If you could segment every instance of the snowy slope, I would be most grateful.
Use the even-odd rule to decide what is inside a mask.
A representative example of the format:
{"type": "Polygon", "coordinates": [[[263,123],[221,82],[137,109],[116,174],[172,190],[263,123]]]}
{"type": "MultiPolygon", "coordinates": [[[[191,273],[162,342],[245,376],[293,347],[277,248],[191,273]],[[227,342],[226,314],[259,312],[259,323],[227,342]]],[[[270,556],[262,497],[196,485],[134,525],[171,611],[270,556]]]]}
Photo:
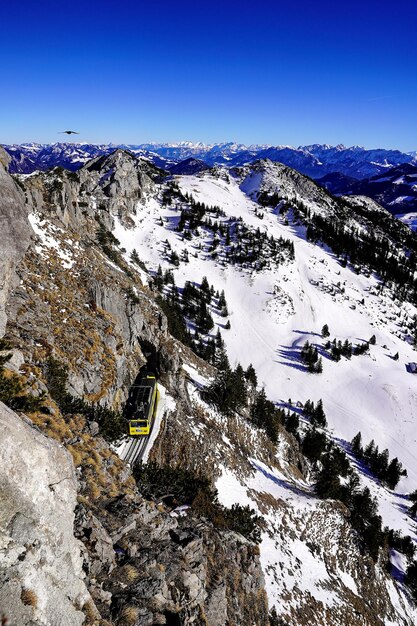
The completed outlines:
{"type": "MultiPolygon", "coordinates": [[[[126,259],[134,248],[150,270],[155,271],[159,265],[172,269],[178,286],[183,286],[186,280],[200,282],[204,275],[217,290],[224,289],[230,314],[231,330],[224,330],[224,318],[215,317],[215,332],[220,327],[232,365],[239,362],[246,368],[252,362],[269,397],[283,408],[301,401],[323,399],[330,433],[343,448],[361,430],[365,444],[373,438],[381,450],[387,446],[391,458],[397,456],[408,471],[393,494],[362,471],[361,479],[378,498],[384,523],[416,538],[414,525],[407,514],[405,494],[417,488],[417,379],[407,371],[407,364],[417,360],[416,352],[406,340],[405,326],[417,312],[411,304],[396,304],[388,291],[380,291],[378,279],[344,269],[329,251],[306,241],[304,228],[293,223],[290,211],[284,218],[274,209],[265,209],[262,221],[254,212],[260,207],[250,198],[259,183],[254,173],[240,188],[241,181],[225,172],[176,177],[180,190],[201,202],[221,207],[228,216],[241,217],[245,224],[291,240],[295,246],[295,261],[255,273],[247,268],[227,265],[220,257],[214,261],[206,250],[211,238],[210,232],[202,231],[199,239],[185,240],[175,229],[179,219],[178,206],[163,207],[157,196],[137,206],[133,229],[127,229],[118,222],[114,233],[126,250],[126,259]],[[357,344],[376,334],[376,346],[371,346],[370,355],[356,356],[336,362],[323,358],[323,374],[307,374],[299,358],[300,349],[307,339],[321,347],[325,343],[319,333],[324,324],[328,324],[331,336],[357,344]],[[188,250],[191,261],[174,268],[166,257],[166,239],[177,253],[188,250]],[[399,351],[399,361],[391,359],[399,351]]],[[[282,478],[254,460],[256,472],[250,480],[239,479],[226,468],[217,485],[222,500],[225,504],[254,502],[247,490],[264,491],[291,503],[290,524],[298,524],[296,510],[300,517],[319,515],[323,505],[309,494],[310,487],[304,484],[300,490],[289,487],[282,478]]],[[[270,599],[278,604],[285,590],[277,581],[277,565],[293,551],[301,561],[308,557],[300,544],[283,549],[266,536],[261,548],[270,599]]],[[[324,593],[319,583],[325,572],[315,571],[316,580],[308,580],[301,570],[291,583],[304,586],[331,607],[332,595],[328,590],[324,593]]],[[[392,586],[392,601],[397,606],[400,600],[392,586]]],[[[315,567],[324,567],[323,558],[316,557],[315,567]]],[[[347,577],[346,585],[352,584],[347,577]]]]}

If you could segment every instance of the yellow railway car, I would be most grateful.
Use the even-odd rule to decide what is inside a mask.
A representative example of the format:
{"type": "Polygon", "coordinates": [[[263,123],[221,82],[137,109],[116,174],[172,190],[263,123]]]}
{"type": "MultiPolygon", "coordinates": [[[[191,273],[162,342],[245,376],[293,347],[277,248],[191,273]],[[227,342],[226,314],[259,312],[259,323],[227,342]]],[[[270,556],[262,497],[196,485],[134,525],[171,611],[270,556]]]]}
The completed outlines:
{"type": "Polygon", "coordinates": [[[146,436],[150,434],[151,426],[156,413],[159,399],[159,394],[157,382],[155,376],[148,374],[140,379],[139,383],[135,389],[133,419],[129,420],[129,434],[132,436],[146,436]]]}

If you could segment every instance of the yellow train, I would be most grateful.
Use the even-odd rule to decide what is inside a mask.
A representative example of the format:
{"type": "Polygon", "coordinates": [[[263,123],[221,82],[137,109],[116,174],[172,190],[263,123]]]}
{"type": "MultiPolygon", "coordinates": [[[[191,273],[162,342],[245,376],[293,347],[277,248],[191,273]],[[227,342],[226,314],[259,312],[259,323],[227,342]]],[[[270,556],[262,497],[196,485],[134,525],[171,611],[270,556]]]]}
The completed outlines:
{"type": "Polygon", "coordinates": [[[156,377],[148,373],[140,379],[138,385],[134,387],[133,412],[132,419],[129,420],[129,434],[132,436],[146,436],[150,434],[152,422],[156,414],[159,398],[159,392],[156,377]]]}

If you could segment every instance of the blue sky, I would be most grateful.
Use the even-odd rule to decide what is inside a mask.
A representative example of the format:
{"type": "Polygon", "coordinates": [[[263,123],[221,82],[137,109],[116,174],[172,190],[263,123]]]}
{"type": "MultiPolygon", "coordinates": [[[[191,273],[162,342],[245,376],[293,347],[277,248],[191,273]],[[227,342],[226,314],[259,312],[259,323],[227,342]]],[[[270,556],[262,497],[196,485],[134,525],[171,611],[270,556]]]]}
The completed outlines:
{"type": "Polygon", "coordinates": [[[80,131],[79,141],[102,143],[191,140],[208,142],[227,141],[276,144],[338,143],[417,150],[417,82],[416,43],[417,3],[411,0],[394,2],[367,0],[350,2],[293,0],[253,0],[196,2],[103,0],[22,1],[0,7],[1,96],[0,101],[0,143],[53,142],[67,137],[57,132],[69,128],[80,131]]]}

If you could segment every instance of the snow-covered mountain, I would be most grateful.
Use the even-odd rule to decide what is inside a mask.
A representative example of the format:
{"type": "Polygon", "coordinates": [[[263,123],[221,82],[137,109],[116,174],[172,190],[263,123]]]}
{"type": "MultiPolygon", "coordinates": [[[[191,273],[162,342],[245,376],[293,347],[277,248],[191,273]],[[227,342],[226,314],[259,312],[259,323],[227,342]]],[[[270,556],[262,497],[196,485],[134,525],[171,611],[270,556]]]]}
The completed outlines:
{"type": "Polygon", "coordinates": [[[4,146],[12,157],[10,172],[29,173],[36,169],[45,170],[58,165],[74,171],[89,159],[101,154],[108,154],[117,147],[122,147],[147,158],[159,167],[168,167],[177,162],[192,158],[201,160],[211,166],[217,164],[234,166],[252,162],[258,159],[268,159],[285,164],[313,178],[320,178],[335,171],[347,176],[360,179],[380,174],[390,168],[404,164],[416,162],[415,153],[403,153],[397,150],[386,150],[382,149],[368,150],[358,146],[353,147],[320,145],[301,146],[297,148],[286,146],[244,145],[231,142],[207,145],[202,143],[180,142],[175,144],[163,143],[129,144],[117,146],[110,145],[72,144],[59,143],[50,145],[38,144],[28,144],[4,146]]]}
{"type": "Polygon", "coordinates": [[[157,154],[136,146],[128,146],[122,145],[116,146],[112,144],[101,145],[97,144],[75,143],[33,144],[27,144],[3,146],[12,158],[8,169],[13,173],[31,173],[37,170],[46,171],[58,166],[75,172],[94,157],[110,154],[117,148],[130,149],[136,156],[145,158],[159,167],[166,167],[173,163],[157,154]]]}
{"type": "MultiPolygon", "coordinates": [[[[417,614],[404,578],[417,537],[409,496],[417,487],[417,393],[414,372],[417,308],[416,264],[417,242],[415,234],[376,202],[363,196],[333,197],[311,179],[283,164],[264,159],[236,167],[216,166],[198,173],[170,175],[129,151],[120,149],[111,154],[97,156],[72,174],[60,169],[15,177],[21,213],[28,212],[33,237],[8,306],[8,332],[26,360],[25,369],[35,378],[51,350],[68,364],[71,388],[104,405],[119,406],[145,357],[153,351],[164,382],[168,409],[160,416],[145,458],[175,467],[197,470],[213,479],[223,506],[248,505],[262,518],[259,550],[268,600],[285,624],[332,626],[414,626],[417,614]],[[397,457],[408,473],[398,472],[398,483],[390,486],[349,443],[360,430],[364,448],[372,440],[388,463],[397,457]],[[226,412],[220,401],[229,376],[236,387],[240,363],[246,373],[252,364],[258,380],[247,377],[245,401],[226,412]],[[322,401],[326,419],[311,412],[322,401]],[[221,349],[223,343],[234,375],[227,369],[221,349]],[[219,383],[215,397],[208,395],[212,381],[219,383]],[[403,546],[396,532],[410,537],[403,546]],[[381,532],[385,525],[395,533],[381,532]]],[[[199,597],[200,607],[226,606],[229,612],[207,623],[266,626],[267,618],[257,615],[247,622],[236,620],[242,605],[260,601],[260,589],[241,583],[239,568],[224,578],[215,561],[208,559],[207,572],[199,563],[198,576],[186,569],[184,593],[176,599],[188,612],[187,593],[207,582],[199,597]]],[[[111,526],[113,540],[108,551],[122,553],[121,587],[109,583],[107,564],[103,582],[95,573],[88,579],[97,604],[109,616],[120,610],[127,596],[137,598],[141,576],[128,580],[125,566],[141,552],[120,538],[139,515],[135,500],[135,510],[124,517],[122,530],[111,526]]],[[[145,562],[144,580],[159,587],[143,614],[152,623],[156,594],[168,617],[179,605],[163,603],[168,569],[164,562],[168,522],[157,520],[154,541],[145,542],[145,551],[162,548],[145,562]]],[[[96,511],[104,507],[103,523],[125,504],[124,494],[111,501],[105,492],[102,502],[96,492],[107,488],[96,449],[78,463],[83,485],[95,467],[101,482],[91,496],[96,511]]],[[[194,568],[193,545],[200,544],[192,508],[184,513],[184,528],[169,528],[169,535],[194,568]]],[[[79,415],[53,434],[80,457],[93,436],[84,431],[78,438],[64,429],[78,425],[79,415]]],[[[112,465],[107,448],[104,466],[116,476],[129,474],[112,465]]],[[[248,541],[241,550],[257,558],[258,548],[248,541]]],[[[39,416],[40,427],[50,429],[50,414],[39,416]]],[[[103,536],[103,528],[96,523],[93,537],[103,536]]],[[[165,510],[160,501],[152,511],[165,510]]]]}
{"type": "Polygon", "coordinates": [[[173,165],[168,168],[170,173],[174,175],[186,174],[190,175],[199,173],[210,169],[206,163],[200,159],[195,159],[194,157],[190,157],[173,165]]]}
{"type": "Polygon", "coordinates": [[[407,215],[417,211],[417,165],[407,163],[388,169],[387,171],[367,179],[356,181],[340,175],[329,175],[317,181],[323,185],[333,193],[340,194],[366,195],[373,199],[386,208],[392,213],[396,215],[407,215]]]}
{"type": "MultiPolygon", "coordinates": [[[[307,425],[301,408],[308,400],[323,400],[328,422],[327,436],[349,455],[349,462],[359,471],[361,482],[377,499],[383,523],[416,539],[415,525],[407,507],[407,493],[417,488],[417,442],[416,438],[417,396],[413,375],[407,370],[417,355],[410,339],[417,311],[414,296],[397,297],[398,287],[382,284],[380,277],[369,269],[343,262],[344,251],[334,254],[325,244],[317,245],[315,235],[308,236],[307,223],[313,218],[340,225],[347,231],[381,239],[402,257],[403,240],[415,250],[416,238],[386,211],[369,199],[355,197],[339,203],[309,179],[281,164],[262,161],[229,171],[223,168],[193,176],[180,176],[173,179],[181,193],[172,202],[162,206],[157,196],[138,209],[129,229],[117,222],[114,233],[129,255],[135,248],[153,275],[160,264],[164,270],[171,270],[180,292],[187,282],[206,276],[210,284],[225,292],[231,328],[225,331],[225,319],[215,314],[215,328],[221,328],[231,364],[254,365],[260,383],[277,406],[299,412],[303,425],[307,425]],[[231,227],[239,224],[277,240],[289,240],[294,246],[295,258],[276,263],[270,258],[264,263],[233,260],[225,238],[203,224],[185,238],[185,230],[178,230],[181,211],[193,209],[189,199],[204,207],[222,211],[216,222],[231,227]],[[393,491],[386,488],[355,459],[348,442],[360,431],[365,442],[374,439],[380,450],[386,448],[403,463],[409,473],[393,491]],[[353,356],[336,362],[329,357],[320,329],[327,323],[332,338],[358,346],[375,335],[376,342],[364,356],[353,356]],[[323,357],[323,374],[309,374],[300,357],[307,339],[323,357]],[[181,260],[177,266],[171,264],[171,251],[181,260]]],[[[337,518],[320,522],[321,503],[312,495],[313,476],[290,480],[284,465],[270,466],[257,460],[255,448],[251,460],[253,471],[247,477],[225,465],[217,482],[221,502],[248,504],[262,512],[268,524],[261,547],[261,558],[265,571],[270,602],[293,619],[305,593],[332,614],[340,603],[342,588],[356,595],[361,593],[349,564],[339,563],[337,577],[328,576],[326,553],[337,554],[338,548],[327,533],[330,526],[337,538],[339,531],[337,518]],[[292,539],[278,540],[276,533],[283,518],[292,530],[292,539]],[[309,535],[317,522],[314,548],[302,544],[299,532],[309,535]],[[269,498],[280,504],[277,509],[263,502],[269,498]]],[[[407,606],[404,596],[393,597],[394,583],[389,592],[398,613],[381,619],[381,623],[412,624],[417,614],[407,606]]],[[[199,403],[197,387],[208,384],[191,367],[189,393],[199,403]]],[[[391,557],[401,579],[406,561],[394,550],[391,557]]],[[[328,621],[317,612],[314,624],[338,623],[336,616],[328,621]]]]}

